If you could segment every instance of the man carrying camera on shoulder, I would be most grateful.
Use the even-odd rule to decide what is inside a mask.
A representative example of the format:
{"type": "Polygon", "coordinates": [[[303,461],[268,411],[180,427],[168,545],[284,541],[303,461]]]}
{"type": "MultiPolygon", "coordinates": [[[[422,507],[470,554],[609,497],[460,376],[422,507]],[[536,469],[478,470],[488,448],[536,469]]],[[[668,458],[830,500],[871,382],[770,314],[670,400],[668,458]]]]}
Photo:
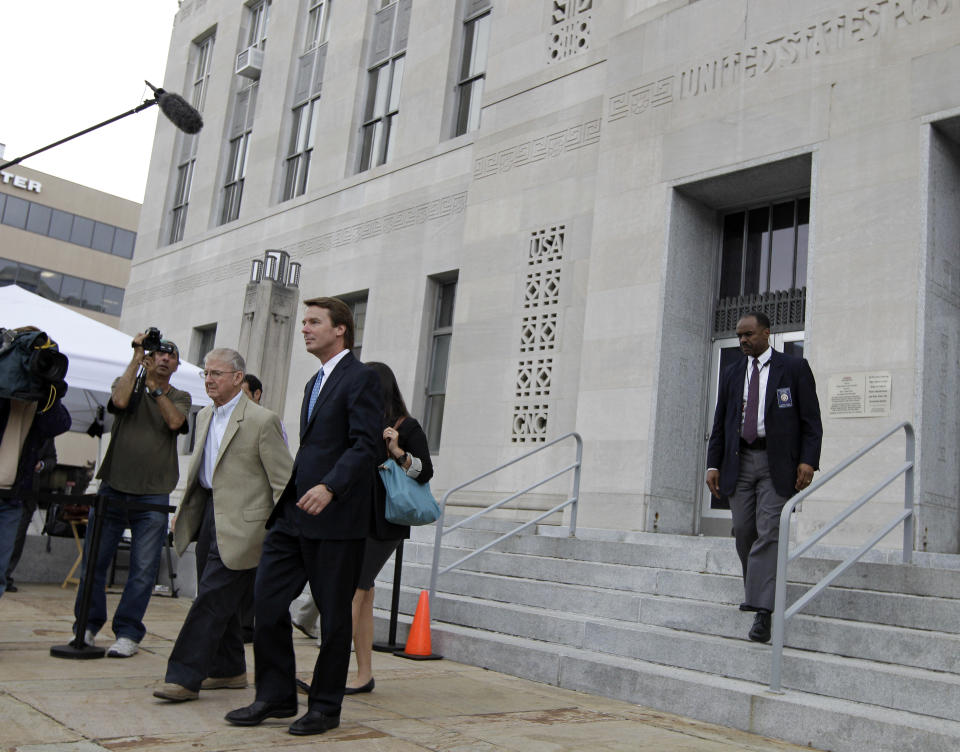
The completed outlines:
{"type": "MultiPolygon", "coordinates": [[[[187,417],[191,406],[190,394],[171,387],[169,380],[179,365],[179,350],[171,340],[162,340],[159,330],[151,328],[133,338],[134,355],[122,376],[114,382],[107,410],[115,415],[110,442],[97,477],[102,479],[98,493],[108,499],[94,573],[90,610],[84,639],[89,645],[106,621],[106,576],[124,530],[129,528],[132,534],[128,577],[112,620],[112,629],[117,639],[107,652],[108,657],[129,657],[135,654],[146,631],[142,620],[154,588],[163,544],[167,534],[169,494],[177,484],[179,476],[176,442],[177,436],[188,431],[187,417]],[[124,503],[135,502],[138,509],[124,503]],[[144,504],[157,508],[143,509],[144,504]]],[[[75,606],[75,616],[78,620],[84,585],[81,581],[75,606]]],[[[90,555],[89,546],[92,535],[85,538],[84,561],[90,555]]]]}
{"type": "Polygon", "coordinates": [[[38,471],[41,449],[44,443],[71,429],[71,416],[60,401],[67,389],[65,378],[68,366],[67,358],[59,352],[57,344],[38,328],[31,325],[14,329],[0,328],[0,488],[3,492],[0,496],[0,596],[7,588],[6,574],[14,550],[25,498],[31,497],[34,473],[38,471]]]}

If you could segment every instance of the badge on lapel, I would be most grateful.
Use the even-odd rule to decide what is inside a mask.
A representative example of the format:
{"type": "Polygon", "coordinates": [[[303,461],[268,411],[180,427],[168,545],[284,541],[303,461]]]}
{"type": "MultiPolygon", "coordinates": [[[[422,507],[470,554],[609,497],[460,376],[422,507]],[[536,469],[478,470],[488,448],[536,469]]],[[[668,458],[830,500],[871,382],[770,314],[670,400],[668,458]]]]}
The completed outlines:
{"type": "Polygon", "coordinates": [[[789,387],[777,388],[777,403],[779,408],[788,408],[793,406],[791,391],[789,387]]]}

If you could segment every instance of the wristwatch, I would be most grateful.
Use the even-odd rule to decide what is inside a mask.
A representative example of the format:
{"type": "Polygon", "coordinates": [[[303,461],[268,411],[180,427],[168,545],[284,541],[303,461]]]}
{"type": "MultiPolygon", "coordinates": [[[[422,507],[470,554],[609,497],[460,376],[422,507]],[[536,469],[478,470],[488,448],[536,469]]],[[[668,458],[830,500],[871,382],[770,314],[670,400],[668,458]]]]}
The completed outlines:
{"type": "Polygon", "coordinates": [[[150,396],[157,398],[164,395],[165,393],[160,387],[149,392],[150,396]]]}
{"type": "Polygon", "coordinates": [[[402,467],[406,462],[408,457],[408,453],[404,452],[400,457],[394,457],[394,460],[402,467]]]}

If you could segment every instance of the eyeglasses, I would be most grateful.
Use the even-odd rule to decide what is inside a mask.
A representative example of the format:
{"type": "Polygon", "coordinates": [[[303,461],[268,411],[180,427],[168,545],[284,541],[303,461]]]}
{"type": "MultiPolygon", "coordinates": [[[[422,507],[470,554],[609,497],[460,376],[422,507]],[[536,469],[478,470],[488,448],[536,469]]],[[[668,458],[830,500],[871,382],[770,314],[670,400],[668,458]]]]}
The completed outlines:
{"type": "Polygon", "coordinates": [[[209,376],[215,378],[219,378],[225,374],[234,373],[240,372],[236,370],[227,371],[213,370],[202,370],[201,373],[205,378],[209,376]]]}

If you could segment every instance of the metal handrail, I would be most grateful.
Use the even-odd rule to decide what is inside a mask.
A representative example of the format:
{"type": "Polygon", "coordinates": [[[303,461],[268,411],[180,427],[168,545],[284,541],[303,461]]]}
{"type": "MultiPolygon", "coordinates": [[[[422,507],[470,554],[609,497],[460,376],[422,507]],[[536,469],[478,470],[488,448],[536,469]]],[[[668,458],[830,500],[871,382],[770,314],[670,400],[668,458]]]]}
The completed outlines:
{"type": "Polygon", "coordinates": [[[781,693],[782,659],[786,623],[903,521],[902,561],[910,564],[912,560],[914,529],[914,492],[915,436],[912,424],[906,421],[899,424],[843,461],[802,492],[792,497],[783,507],[780,518],[780,539],[778,549],[775,604],[773,615],[772,656],[770,692],[781,693]],[[786,608],[786,585],[787,565],[810,548],[901,475],[904,475],[904,509],[865,544],[836,567],[788,608],[786,608]],[[844,470],[901,429],[906,433],[905,462],[833,519],[826,526],[791,553],[789,549],[791,514],[798,504],[844,470]]]}
{"type": "Polygon", "coordinates": [[[577,510],[578,506],[583,444],[581,436],[575,432],[570,432],[559,437],[452,488],[445,493],[440,502],[440,516],[436,523],[436,529],[431,570],[429,596],[431,604],[434,600],[437,579],[440,574],[445,574],[510,537],[522,531],[566,507],[572,506],[568,537],[575,537],[577,510]],[[442,536],[490,512],[571,470],[574,474],[572,495],[564,501],[533,519],[506,533],[442,569],[438,569],[442,536]],[[499,501],[494,503],[445,529],[443,525],[447,501],[452,494],[571,437],[575,440],[576,450],[576,457],[575,461],[499,501]]]}

